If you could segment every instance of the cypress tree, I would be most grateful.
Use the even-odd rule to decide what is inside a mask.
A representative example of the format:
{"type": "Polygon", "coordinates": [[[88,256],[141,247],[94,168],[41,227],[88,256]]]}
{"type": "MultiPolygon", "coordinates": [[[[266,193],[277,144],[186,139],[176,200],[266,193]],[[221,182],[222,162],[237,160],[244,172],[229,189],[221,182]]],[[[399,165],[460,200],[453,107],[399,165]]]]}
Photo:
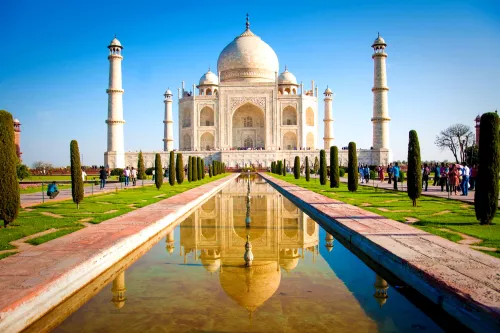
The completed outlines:
{"type": "Polygon", "coordinates": [[[338,147],[333,145],[330,149],[330,187],[333,188],[338,188],[340,184],[338,156],[338,147]]]}
{"type": "Polygon", "coordinates": [[[205,169],[205,163],[204,159],[201,159],[202,169],[202,179],[206,178],[205,177],[205,172],[206,174],[205,169]]]}
{"type": "Polygon", "coordinates": [[[212,172],[213,176],[216,176],[217,175],[216,170],[216,166],[215,168],[216,162],[214,159],[212,162],[212,172]]]}
{"type": "Polygon", "coordinates": [[[222,163],[222,167],[223,173],[224,173],[228,172],[226,171],[226,167],[225,163],[222,163]]]}
{"type": "Polygon", "coordinates": [[[274,173],[274,162],[271,162],[271,173],[274,173]]]}
{"type": "Polygon", "coordinates": [[[420,197],[422,189],[422,169],[421,163],[419,142],[417,132],[414,130],[409,131],[408,158],[407,183],[407,192],[409,196],[413,203],[414,208],[417,204],[417,199],[420,197]]]}
{"type": "Polygon", "coordinates": [[[79,203],[83,200],[84,196],[84,190],[80,160],[80,156],[78,144],[76,140],[72,140],[70,144],[71,167],[71,176],[72,194],[73,202],[77,204],[77,209],[79,209],[79,203]]]}
{"type": "Polygon", "coordinates": [[[161,157],[159,153],[156,153],[155,158],[155,184],[158,190],[160,189],[163,183],[163,172],[162,168],[161,157]]]}
{"type": "Polygon", "coordinates": [[[169,182],[171,186],[175,185],[175,180],[176,182],[175,176],[176,172],[175,157],[175,153],[172,151],[170,151],[169,170],[169,182]]]}
{"type": "Polygon", "coordinates": [[[212,168],[210,164],[209,163],[208,170],[209,176],[211,179],[212,175],[212,168]]]}
{"type": "Polygon", "coordinates": [[[300,177],[300,160],[299,156],[296,156],[294,160],[294,175],[295,179],[299,179],[300,177]]]}
{"type": "Polygon", "coordinates": [[[140,151],[138,156],[138,160],[137,171],[138,175],[137,178],[141,180],[143,179],[147,179],[147,177],[145,171],[144,160],[143,156],[142,151],[140,151]]]}
{"type": "Polygon", "coordinates": [[[188,158],[188,181],[191,182],[193,181],[192,176],[192,170],[193,172],[192,163],[192,158],[190,155],[188,158]]]}
{"type": "Polygon", "coordinates": [[[177,182],[178,184],[182,184],[184,179],[184,170],[182,153],[178,153],[177,155],[176,162],[176,176],[177,182]]]}
{"type": "Polygon", "coordinates": [[[306,155],[305,162],[305,175],[306,181],[310,182],[310,171],[309,160],[307,156],[306,155]]]}
{"type": "Polygon", "coordinates": [[[282,161],[280,160],[278,161],[277,162],[277,174],[281,175],[282,173],[282,161]]]}
{"type": "Polygon", "coordinates": [[[6,228],[8,224],[14,221],[18,216],[20,205],[20,191],[17,179],[16,165],[18,160],[16,152],[14,128],[13,123],[14,123],[12,115],[8,112],[4,110],[0,110],[0,220],[3,220],[4,226],[6,228]]]}
{"type": "Polygon", "coordinates": [[[478,175],[476,181],[476,189],[474,198],[474,202],[476,217],[480,222],[481,225],[491,224],[497,210],[499,193],[499,175],[500,151],[499,146],[500,142],[499,123],[499,118],[496,112],[482,114],[480,121],[479,154],[479,164],[478,175]]]}
{"type": "Polygon", "coordinates": [[[286,161],[287,160],[283,159],[282,171],[282,175],[285,176],[287,175],[286,166],[286,161]]]}
{"type": "Polygon", "coordinates": [[[349,191],[353,192],[357,191],[358,183],[358,173],[357,164],[356,145],[354,142],[350,142],[348,146],[348,187],[349,191]]]}
{"type": "Polygon", "coordinates": [[[203,177],[202,173],[203,175],[202,161],[201,157],[197,157],[197,176],[198,180],[201,180],[203,177]]]}
{"type": "Polygon", "coordinates": [[[325,185],[327,181],[327,171],[326,154],[325,150],[320,150],[320,171],[319,169],[320,183],[321,185],[325,185]]]}
{"type": "Polygon", "coordinates": [[[193,159],[192,163],[193,167],[192,175],[193,181],[197,181],[198,179],[198,163],[197,159],[199,158],[193,156],[192,159],[193,159]]]}

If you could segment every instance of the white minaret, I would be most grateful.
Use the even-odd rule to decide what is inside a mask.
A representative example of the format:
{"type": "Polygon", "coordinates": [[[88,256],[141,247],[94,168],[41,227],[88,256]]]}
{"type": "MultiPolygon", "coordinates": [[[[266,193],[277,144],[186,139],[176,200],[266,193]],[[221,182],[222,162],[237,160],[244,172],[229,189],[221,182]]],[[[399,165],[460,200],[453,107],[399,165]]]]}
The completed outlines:
{"type": "Polygon", "coordinates": [[[165,102],[165,108],[164,129],[164,151],[173,151],[173,121],[172,110],[173,94],[168,88],[164,95],[165,97],[164,104],[165,102]]]}
{"type": "Polygon", "coordinates": [[[325,103],[324,108],[325,112],[324,125],[324,147],[325,151],[329,151],[330,147],[333,146],[334,138],[333,126],[334,118],[333,120],[332,101],[332,91],[327,87],[324,93],[325,96],[324,101],[325,103]]]}
{"type": "Polygon", "coordinates": [[[374,95],[373,104],[373,115],[372,119],[373,127],[373,149],[389,149],[389,125],[390,119],[388,111],[388,94],[389,88],[387,87],[386,62],[387,55],[385,51],[386,44],[383,38],[378,35],[372,46],[374,53],[372,57],[374,60],[374,84],[372,91],[374,95]]]}
{"type": "Polygon", "coordinates": [[[124,137],[123,126],[125,122],[123,119],[123,101],[122,76],[121,63],[123,59],[121,52],[123,48],[116,35],[108,47],[110,51],[108,58],[110,63],[109,76],[109,86],[106,91],[108,95],[108,118],[106,122],[108,126],[108,136],[106,165],[107,163],[113,168],[125,168],[124,145],[124,137]]]}

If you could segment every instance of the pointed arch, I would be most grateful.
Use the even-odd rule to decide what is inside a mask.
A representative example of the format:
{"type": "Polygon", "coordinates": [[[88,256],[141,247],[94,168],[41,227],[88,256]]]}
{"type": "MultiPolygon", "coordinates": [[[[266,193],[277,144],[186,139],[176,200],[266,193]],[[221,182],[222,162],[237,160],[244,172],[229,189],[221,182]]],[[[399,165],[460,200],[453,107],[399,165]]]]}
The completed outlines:
{"type": "Polygon", "coordinates": [[[200,126],[214,126],[214,111],[211,107],[207,106],[204,106],[200,112],[200,126]]]}
{"type": "Polygon", "coordinates": [[[309,106],[306,110],[306,125],[309,126],[314,126],[314,112],[312,108],[310,107],[309,106]]]}
{"type": "Polygon", "coordinates": [[[297,125],[297,112],[295,108],[293,106],[289,105],[283,109],[282,116],[282,124],[285,125],[297,125]]]}
{"type": "Polygon", "coordinates": [[[203,150],[210,150],[214,148],[214,138],[213,134],[209,133],[204,133],[200,138],[200,149],[203,150]]]}

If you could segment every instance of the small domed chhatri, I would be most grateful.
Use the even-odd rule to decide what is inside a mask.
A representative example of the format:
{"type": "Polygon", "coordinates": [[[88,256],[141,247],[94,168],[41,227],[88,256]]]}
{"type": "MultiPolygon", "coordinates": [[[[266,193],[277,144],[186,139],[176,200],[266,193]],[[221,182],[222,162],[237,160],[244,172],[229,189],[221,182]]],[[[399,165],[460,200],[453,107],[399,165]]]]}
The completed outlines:
{"type": "Polygon", "coordinates": [[[383,47],[387,46],[386,42],[385,41],[380,35],[379,33],[378,36],[375,40],[372,45],[372,47],[379,46],[379,45],[381,46],[385,46],[383,47]]]}
{"type": "Polygon", "coordinates": [[[212,72],[211,71],[209,67],[209,70],[201,77],[199,81],[199,85],[218,85],[218,79],[217,75],[212,72]]]}
{"type": "Polygon", "coordinates": [[[122,44],[120,42],[117,38],[116,35],[115,36],[112,41],[111,41],[109,46],[111,47],[114,46],[118,47],[123,48],[122,44]]]}
{"type": "Polygon", "coordinates": [[[281,84],[297,84],[297,80],[295,76],[290,72],[288,71],[287,67],[285,67],[285,71],[280,74],[278,78],[278,83],[281,84]]]}

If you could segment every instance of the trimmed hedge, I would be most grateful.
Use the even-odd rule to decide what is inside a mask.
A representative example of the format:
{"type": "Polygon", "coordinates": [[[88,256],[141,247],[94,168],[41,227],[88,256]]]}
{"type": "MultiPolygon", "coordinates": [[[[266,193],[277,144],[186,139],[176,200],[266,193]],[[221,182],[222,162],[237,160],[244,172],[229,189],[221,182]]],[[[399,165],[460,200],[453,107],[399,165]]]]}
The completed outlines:
{"type": "Polygon", "coordinates": [[[79,203],[83,200],[84,196],[84,188],[82,176],[82,172],[80,160],[80,156],[78,144],[76,140],[72,140],[70,144],[71,170],[71,177],[72,195],[73,201],[77,206],[77,210],[79,207],[79,203]]]}
{"type": "Polygon", "coordinates": [[[169,174],[169,183],[171,186],[175,185],[176,179],[174,178],[176,178],[175,174],[176,174],[175,155],[174,151],[170,151],[169,167],[169,171],[168,176],[169,174]]]}
{"type": "Polygon", "coordinates": [[[478,176],[476,181],[475,202],[475,209],[476,217],[482,225],[490,224],[494,218],[498,207],[499,187],[499,175],[500,151],[499,146],[500,142],[499,123],[499,118],[496,112],[490,112],[482,115],[480,120],[479,157],[479,165],[478,176]]]}
{"type": "Polygon", "coordinates": [[[356,145],[354,142],[350,142],[348,146],[348,187],[349,191],[353,192],[357,191],[358,183],[358,166],[356,150],[356,145]]]}
{"type": "Polygon", "coordinates": [[[306,181],[310,181],[310,171],[309,160],[307,156],[305,158],[305,175],[306,181]]]}
{"type": "Polygon", "coordinates": [[[320,150],[320,171],[319,169],[320,183],[321,185],[325,185],[327,181],[327,171],[326,154],[325,150],[320,150]]]}
{"type": "Polygon", "coordinates": [[[183,158],[182,153],[178,153],[177,155],[176,162],[176,179],[178,184],[182,184],[184,179],[184,171],[183,158]]]}
{"type": "Polygon", "coordinates": [[[16,166],[18,159],[16,152],[13,116],[8,112],[4,110],[0,110],[0,152],[1,156],[0,171],[0,220],[3,220],[4,226],[6,228],[8,224],[13,222],[17,217],[19,213],[20,203],[20,191],[17,179],[16,166]]]}
{"type": "Polygon", "coordinates": [[[159,190],[161,187],[163,183],[163,172],[162,168],[161,157],[159,153],[156,153],[155,156],[155,184],[157,189],[159,190]]]}
{"type": "Polygon", "coordinates": [[[338,148],[337,146],[334,146],[330,147],[330,188],[337,188],[340,186],[338,158],[338,148]]]}
{"type": "Polygon", "coordinates": [[[296,156],[294,160],[294,175],[295,179],[299,179],[300,177],[300,160],[299,156],[296,156]]]}

